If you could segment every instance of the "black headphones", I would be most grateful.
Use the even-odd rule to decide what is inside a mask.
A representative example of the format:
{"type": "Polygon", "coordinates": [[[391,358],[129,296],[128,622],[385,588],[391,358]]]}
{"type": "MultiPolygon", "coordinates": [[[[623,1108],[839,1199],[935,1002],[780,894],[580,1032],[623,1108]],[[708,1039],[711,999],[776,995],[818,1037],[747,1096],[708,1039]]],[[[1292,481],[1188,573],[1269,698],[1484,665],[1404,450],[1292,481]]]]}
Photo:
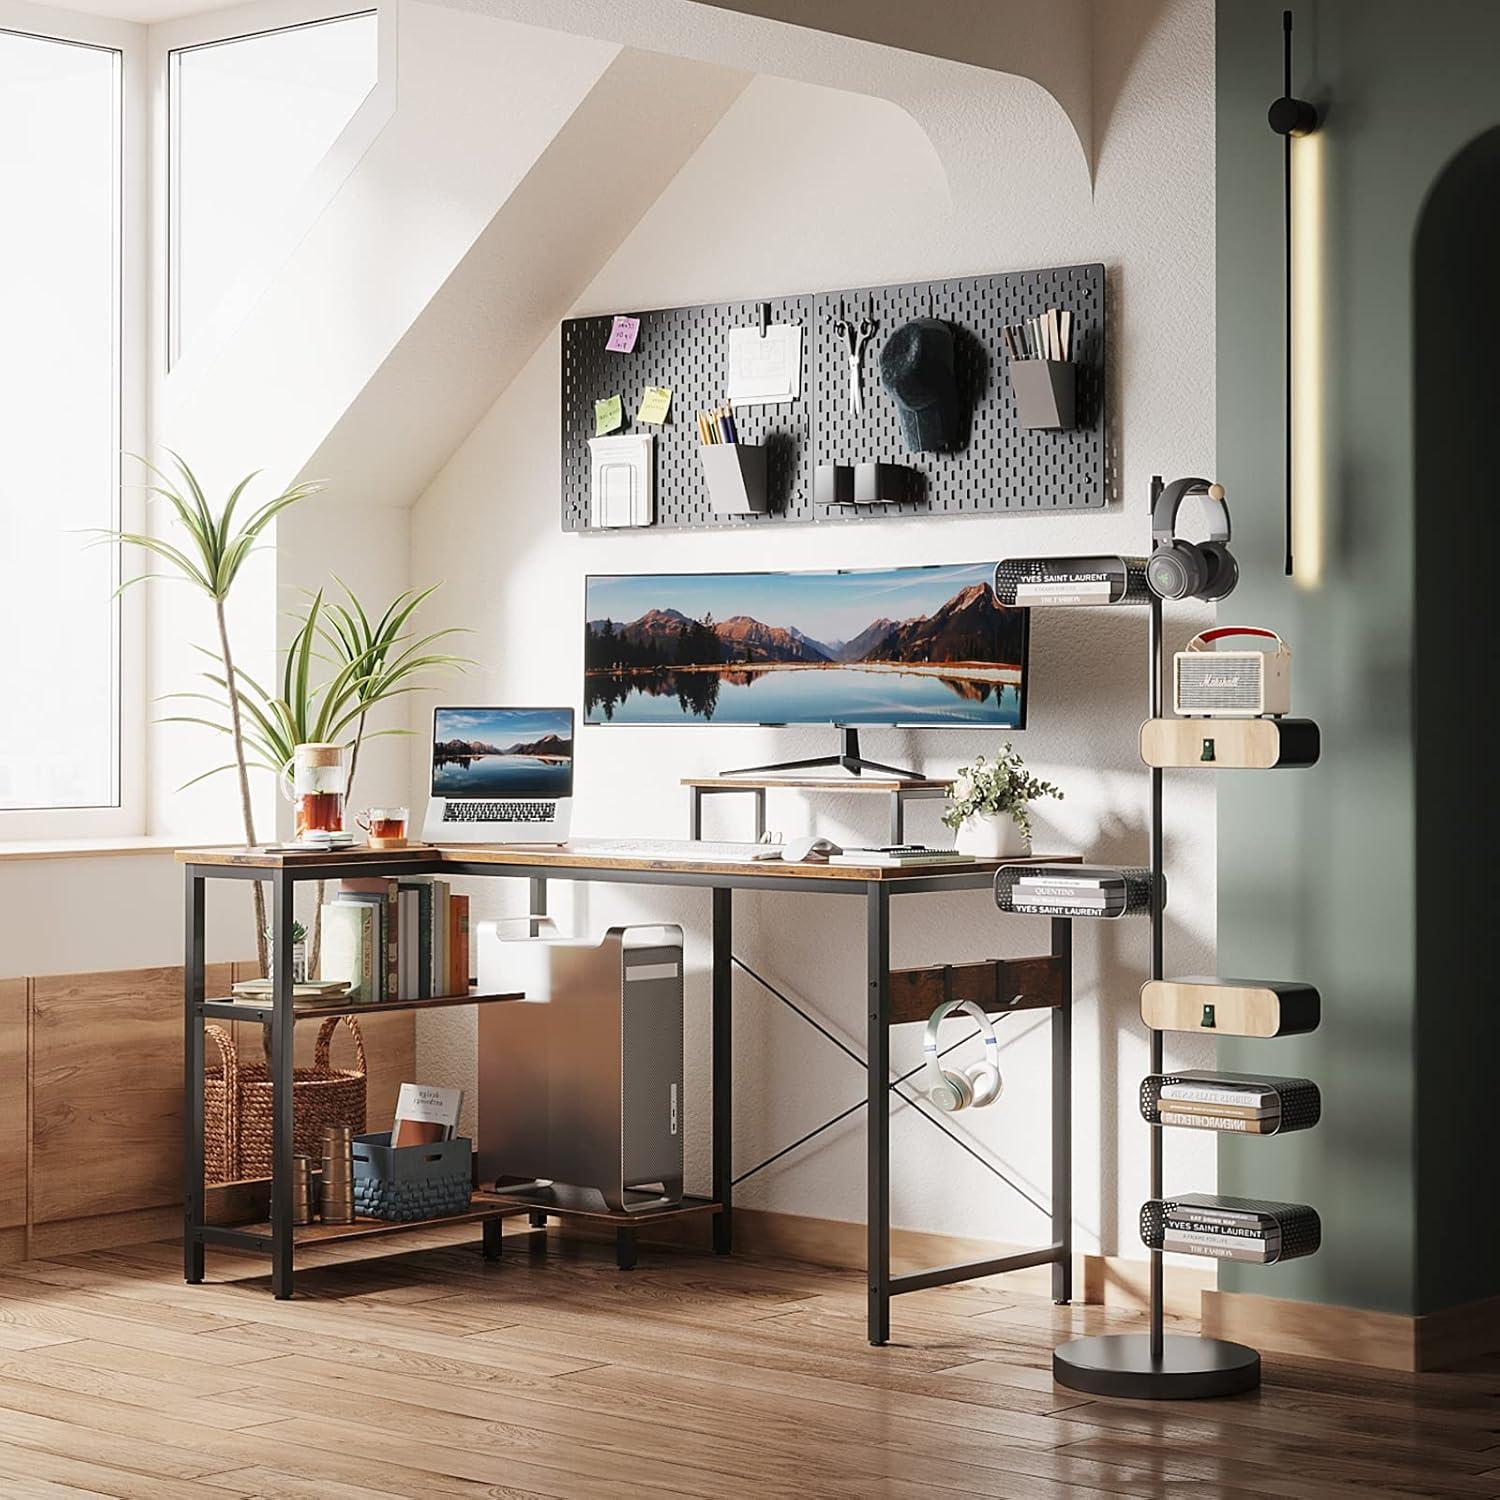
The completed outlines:
{"type": "Polygon", "coordinates": [[[1162,488],[1152,506],[1153,551],[1145,573],[1150,590],[1167,601],[1193,597],[1212,602],[1229,596],[1238,581],[1238,566],[1228,547],[1231,535],[1231,523],[1223,486],[1198,477],[1176,479],[1162,488]],[[1192,543],[1176,537],[1176,523],[1181,504],[1188,495],[1200,496],[1209,519],[1210,537],[1205,543],[1192,543]]]}

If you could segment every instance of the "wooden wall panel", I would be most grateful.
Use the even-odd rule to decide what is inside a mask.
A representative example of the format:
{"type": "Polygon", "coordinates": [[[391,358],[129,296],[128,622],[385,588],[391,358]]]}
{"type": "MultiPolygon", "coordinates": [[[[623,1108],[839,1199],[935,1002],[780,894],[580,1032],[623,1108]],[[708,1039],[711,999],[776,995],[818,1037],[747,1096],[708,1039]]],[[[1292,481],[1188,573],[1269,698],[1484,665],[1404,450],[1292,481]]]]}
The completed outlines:
{"type": "MultiPolygon", "coordinates": [[[[181,1202],[182,1062],[182,970],[167,968],[44,977],[32,980],[32,1219],[38,1223],[156,1207],[181,1202]]],[[[209,966],[210,993],[229,984],[229,964],[209,966]]]]}
{"type": "Polygon", "coordinates": [[[27,1213],[28,1076],[28,1003],[29,981],[22,979],[0,980],[0,1230],[25,1225],[27,1213]]]}

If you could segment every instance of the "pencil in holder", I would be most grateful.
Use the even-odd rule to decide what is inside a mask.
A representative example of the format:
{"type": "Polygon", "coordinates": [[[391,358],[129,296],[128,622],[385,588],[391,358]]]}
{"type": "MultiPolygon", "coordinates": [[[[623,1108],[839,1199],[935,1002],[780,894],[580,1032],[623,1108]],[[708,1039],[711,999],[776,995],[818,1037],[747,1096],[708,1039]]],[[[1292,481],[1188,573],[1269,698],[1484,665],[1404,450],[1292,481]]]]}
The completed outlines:
{"type": "Polygon", "coordinates": [[[718,443],[699,446],[699,451],[713,511],[718,514],[764,514],[768,509],[767,486],[767,455],[764,446],[739,443],[718,443]]]}
{"type": "Polygon", "coordinates": [[[1070,361],[1034,359],[1012,359],[1008,361],[1019,426],[1032,430],[1073,430],[1076,420],[1076,364],[1070,361]]]}

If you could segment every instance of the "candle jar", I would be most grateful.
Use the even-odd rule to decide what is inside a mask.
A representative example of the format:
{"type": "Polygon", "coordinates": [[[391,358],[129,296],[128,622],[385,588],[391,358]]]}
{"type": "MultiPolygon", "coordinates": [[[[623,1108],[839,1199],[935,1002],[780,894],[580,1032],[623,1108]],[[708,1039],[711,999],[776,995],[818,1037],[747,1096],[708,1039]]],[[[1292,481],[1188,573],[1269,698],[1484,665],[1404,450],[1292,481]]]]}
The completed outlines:
{"type": "Polygon", "coordinates": [[[306,742],[295,747],[293,759],[293,791],[295,836],[299,841],[314,833],[344,833],[344,798],[346,775],[343,745],[306,742]]]}

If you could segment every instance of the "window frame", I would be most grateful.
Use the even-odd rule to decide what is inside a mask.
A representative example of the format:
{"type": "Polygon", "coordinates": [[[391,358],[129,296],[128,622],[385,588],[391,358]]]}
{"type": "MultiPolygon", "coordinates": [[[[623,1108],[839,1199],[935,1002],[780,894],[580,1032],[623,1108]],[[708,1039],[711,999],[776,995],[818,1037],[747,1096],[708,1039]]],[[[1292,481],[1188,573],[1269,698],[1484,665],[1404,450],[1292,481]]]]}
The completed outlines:
{"type": "Polygon", "coordinates": [[[157,276],[162,300],[159,319],[162,371],[169,377],[185,364],[190,368],[211,356],[227,335],[224,326],[210,327],[189,352],[182,349],[179,306],[180,278],[179,162],[174,119],[180,55],[186,52],[373,15],[377,25],[377,69],[375,82],[308,184],[309,199],[317,209],[295,208],[265,245],[269,264],[243,278],[258,287],[275,275],[272,267],[302,237],[315,214],[332,195],[331,187],[348,173],[390,115],[394,102],[395,13],[388,0],[322,0],[264,0],[231,10],[210,12],[151,27],[152,69],[157,82],[156,125],[153,156],[158,165],[156,186],[160,201],[157,276]]]}
{"type": "MultiPolygon", "coordinates": [[[[43,40],[114,53],[115,63],[115,401],[113,527],[139,531],[145,519],[144,487],[131,481],[124,454],[146,451],[147,190],[146,35],[142,26],[6,0],[0,0],[0,30],[43,40]]],[[[126,838],[145,833],[146,640],[145,607],[139,589],[128,589],[114,597],[110,648],[114,659],[113,784],[110,801],[92,806],[0,809],[0,841],[126,838]]],[[[117,585],[123,576],[121,550],[113,548],[112,575],[117,585]]]]}

